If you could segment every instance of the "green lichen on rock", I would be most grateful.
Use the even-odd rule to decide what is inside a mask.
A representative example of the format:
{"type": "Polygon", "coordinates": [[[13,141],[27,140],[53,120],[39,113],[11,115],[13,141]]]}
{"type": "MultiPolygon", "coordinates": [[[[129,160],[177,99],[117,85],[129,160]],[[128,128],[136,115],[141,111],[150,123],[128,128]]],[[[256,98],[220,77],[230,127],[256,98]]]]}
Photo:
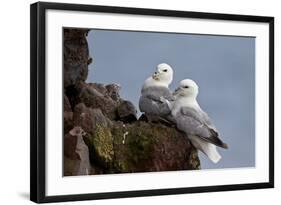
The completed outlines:
{"type": "MultiPolygon", "coordinates": [[[[130,165],[127,160],[126,148],[124,138],[124,136],[126,132],[122,124],[122,123],[117,122],[115,125],[112,129],[111,131],[114,139],[113,143],[114,151],[114,162],[113,164],[114,170],[111,170],[117,172],[115,173],[131,172],[130,165]]],[[[125,135],[125,139],[126,141],[126,137],[125,135]]]]}
{"type": "MultiPolygon", "coordinates": [[[[90,159],[93,167],[99,167],[102,171],[100,174],[117,173],[130,173],[137,172],[160,171],[191,170],[200,169],[200,163],[197,151],[191,144],[185,135],[174,128],[161,124],[157,124],[138,121],[128,124],[118,121],[117,121],[111,125],[113,126],[108,126],[100,124],[95,124],[95,131],[86,135],[84,139],[89,149],[90,159]]],[[[99,171],[94,173],[99,174],[99,171]]]]}
{"type": "Polygon", "coordinates": [[[140,170],[140,164],[143,164],[144,161],[148,161],[152,157],[153,147],[154,142],[155,138],[151,134],[149,130],[140,128],[140,123],[136,123],[132,124],[128,124],[120,126],[120,124],[112,129],[112,133],[114,137],[114,145],[115,161],[114,165],[115,171],[120,172],[134,172],[140,170]]]}
{"type": "Polygon", "coordinates": [[[189,159],[190,167],[191,165],[192,169],[197,170],[201,169],[201,166],[198,154],[198,151],[192,146],[189,159]]]}
{"type": "Polygon", "coordinates": [[[128,150],[128,158],[132,163],[136,165],[142,160],[147,160],[152,157],[151,156],[153,149],[153,144],[155,140],[151,132],[151,130],[145,129],[140,129],[140,127],[130,126],[128,130],[127,142],[128,150]]]}
{"type": "Polygon", "coordinates": [[[111,171],[115,173],[139,172],[152,171],[161,171],[184,170],[199,169],[199,161],[196,150],[193,150],[193,147],[185,136],[174,128],[159,124],[154,124],[139,121],[129,124],[116,123],[111,131],[114,141],[114,160],[113,167],[111,171]]]}
{"type": "Polygon", "coordinates": [[[103,166],[107,168],[110,168],[112,163],[114,154],[113,145],[113,138],[110,129],[106,127],[100,125],[96,125],[96,131],[94,135],[89,135],[85,137],[86,144],[88,145],[90,153],[90,160],[95,163],[98,163],[103,166]]]}

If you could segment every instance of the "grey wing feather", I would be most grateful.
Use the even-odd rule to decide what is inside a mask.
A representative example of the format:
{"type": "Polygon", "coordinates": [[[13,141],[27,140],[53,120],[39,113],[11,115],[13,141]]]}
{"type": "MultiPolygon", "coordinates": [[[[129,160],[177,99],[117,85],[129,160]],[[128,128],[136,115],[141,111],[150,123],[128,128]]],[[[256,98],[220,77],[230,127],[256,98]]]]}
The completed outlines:
{"type": "Polygon", "coordinates": [[[204,121],[208,126],[209,127],[216,131],[217,133],[217,130],[214,124],[213,124],[211,119],[208,115],[208,114],[203,111],[201,111],[202,116],[204,120],[204,121]]]}
{"type": "Polygon", "coordinates": [[[194,109],[185,107],[184,106],[176,117],[177,123],[178,130],[179,129],[185,132],[186,134],[195,135],[215,145],[223,148],[227,148],[228,146],[219,139],[217,131],[207,124],[211,123],[210,119],[208,117],[208,121],[206,121],[206,116],[202,116],[202,113],[200,113],[194,109]]]}
{"type": "Polygon", "coordinates": [[[143,96],[144,95],[157,96],[155,97],[160,98],[161,96],[167,99],[168,100],[175,100],[175,99],[171,92],[167,87],[155,86],[153,87],[143,88],[141,92],[143,96]]]}
{"type": "Polygon", "coordinates": [[[140,111],[149,114],[163,116],[169,115],[171,112],[171,111],[167,103],[161,101],[161,97],[170,99],[172,95],[169,89],[165,87],[158,87],[154,86],[156,87],[150,87],[143,89],[142,90],[142,96],[140,97],[139,104],[140,111]]]}
{"type": "Polygon", "coordinates": [[[164,95],[163,97],[169,101],[175,101],[176,100],[174,96],[170,93],[169,95],[164,95]]]}
{"type": "Polygon", "coordinates": [[[151,94],[147,94],[142,96],[144,96],[144,97],[150,100],[155,101],[159,103],[161,103],[161,101],[160,96],[158,96],[151,94]]]}
{"type": "Polygon", "coordinates": [[[141,112],[144,112],[148,114],[163,116],[164,115],[168,115],[171,111],[166,103],[164,103],[157,99],[155,100],[148,95],[142,95],[140,98],[139,103],[139,107],[141,112]]]}

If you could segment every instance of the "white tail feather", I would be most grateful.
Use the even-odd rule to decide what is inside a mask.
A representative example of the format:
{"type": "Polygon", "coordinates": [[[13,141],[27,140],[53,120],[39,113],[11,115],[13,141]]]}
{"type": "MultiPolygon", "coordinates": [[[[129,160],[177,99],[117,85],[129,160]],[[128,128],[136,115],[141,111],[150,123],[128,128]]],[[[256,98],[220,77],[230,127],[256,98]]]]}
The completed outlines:
{"type": "Polygon", "coordinates": [[[189,136],[189,138],[194,146],[201,151],[214,163],[220,162],[221,156],[218,152],[215,145],[207,142],[204,140],[203,140],[196,136],[189,136]]]}

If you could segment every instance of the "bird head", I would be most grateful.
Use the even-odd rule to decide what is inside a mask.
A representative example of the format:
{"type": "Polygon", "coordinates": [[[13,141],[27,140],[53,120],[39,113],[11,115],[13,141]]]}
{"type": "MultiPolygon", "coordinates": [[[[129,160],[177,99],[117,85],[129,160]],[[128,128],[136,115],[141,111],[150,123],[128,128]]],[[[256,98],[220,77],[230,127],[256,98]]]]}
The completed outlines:
{"type": "Polygon", "coordinates": [[[169,65],[165,63],[162,63],[158,65],[155,72],[153,73],[152,78],[157,81],[160,81],[167,84],[168,85],[172,82],[173,78],[173,69],[169,65]]]}
{"type": "Polygon", "coordinates": [[[196,98],[199,92],[199,88],[198,86],[193,80],[189,79],[185,79],[180,82],[179,87],[175,90],[174,95],[174,96],[179,97],[177,96],[186,97],[191,97],[196,98]]]}

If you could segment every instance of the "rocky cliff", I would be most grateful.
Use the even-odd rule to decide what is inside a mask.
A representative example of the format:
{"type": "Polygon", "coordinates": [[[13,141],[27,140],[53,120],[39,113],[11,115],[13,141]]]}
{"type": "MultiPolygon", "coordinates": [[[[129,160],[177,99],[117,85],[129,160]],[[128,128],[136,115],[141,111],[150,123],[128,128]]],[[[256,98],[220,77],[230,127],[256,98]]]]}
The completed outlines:
{"type": "Polygon", "coordinates": [[[194,169],[200,169],[200,162],[196,151],[183,133],[179,132],[176,128],[159,123],[149,123],[144,120],[145,118],[137,119],[137,111],[134,105],[129,101],[121,98],[119,94],[120,87],[115,84],[111,84],[107,85],[94,83],[85,83],[88,71],[88,65],[93,61],[89,54],[86,36],[89,30],[83,29],[64,29],[64,135],[64,176],[75,175],[139,172],[156,171],[189,170],[194,169]]]}

